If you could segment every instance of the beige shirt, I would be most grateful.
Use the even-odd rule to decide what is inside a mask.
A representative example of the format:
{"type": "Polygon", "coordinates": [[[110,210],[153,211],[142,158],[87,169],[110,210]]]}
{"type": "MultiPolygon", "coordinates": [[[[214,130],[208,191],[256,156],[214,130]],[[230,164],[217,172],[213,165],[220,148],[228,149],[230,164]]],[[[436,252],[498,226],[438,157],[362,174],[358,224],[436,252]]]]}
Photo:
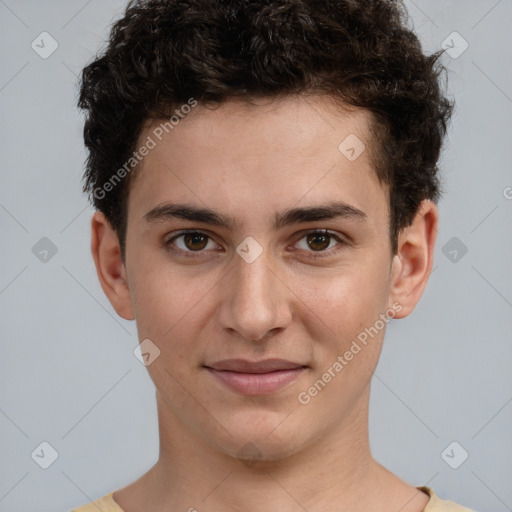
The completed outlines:
{"type": "MultiPolygon", "coordinates": [[[[427,494],[430,498],[428,503],[423,512],[474,512],[474,511],[463,506],[457,504],[452,501],[440,499],[434,492],[433,490],[424,486],[416,487],[427,494]]],[[[70,512],[98,512],[99,509],[102,512],[124,512],[122,508],[114,501],[113,497],[114,491],[113,492],[91,503],[73,510],[70,512]]]]}

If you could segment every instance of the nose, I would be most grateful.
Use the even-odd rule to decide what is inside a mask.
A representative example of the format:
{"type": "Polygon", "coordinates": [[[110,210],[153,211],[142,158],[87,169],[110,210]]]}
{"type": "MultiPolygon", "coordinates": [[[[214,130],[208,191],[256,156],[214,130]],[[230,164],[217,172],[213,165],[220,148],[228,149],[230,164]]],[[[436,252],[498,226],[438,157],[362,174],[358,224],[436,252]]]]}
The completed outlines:
{"type": "Polygon", "coordinates": [[[223,328],[250,341],[261,341],[285,328],[291,323],[292,313],[290,297],[291,293],[281,279],[277,271],[271,267],[267,251],[265,250],[256,260],[249,263],[237,254],[233,263],[235,267],[229,274],[225,283],[222,303],[220,307],[220,321],[223,328]]]}

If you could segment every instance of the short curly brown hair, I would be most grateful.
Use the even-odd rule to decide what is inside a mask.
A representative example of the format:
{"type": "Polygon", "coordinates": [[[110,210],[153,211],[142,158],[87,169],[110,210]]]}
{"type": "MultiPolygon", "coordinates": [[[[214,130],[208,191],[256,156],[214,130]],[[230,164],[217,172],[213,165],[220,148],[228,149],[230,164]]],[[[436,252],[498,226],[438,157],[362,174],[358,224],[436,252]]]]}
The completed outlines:
{"type": "Polygon", "coordinates": [[[134,152],[143,124],[148,118],[166,118],[192,97],[200,104],[219,104],[231,98],[274,97],[304,93],[327,94],[349,105],[366,109],[373,117],[372,131],[378,151],[373,159],[376,174],[381,183],[389,186],[390,229],[391,251],[396,254],[399,231],[411,223],[422,199],[439,200],[440,192],[437,162],[454,104],[442,94],[439,80],[441,72],[446,70],[439,60],[442,50],[428,56],[424,55],[418,38],[407,26],[408,19],[405,7],[399,0],[133,0],[128,3],[124,16],[113,24],[107,48],[81,71],[78,106],[86,111],[84,139],[88,152],[83,188],[96,208],[104,213],[119,237],[123,254],[126,232],[128,178],[113,187],[104,186],[134,152]]]}

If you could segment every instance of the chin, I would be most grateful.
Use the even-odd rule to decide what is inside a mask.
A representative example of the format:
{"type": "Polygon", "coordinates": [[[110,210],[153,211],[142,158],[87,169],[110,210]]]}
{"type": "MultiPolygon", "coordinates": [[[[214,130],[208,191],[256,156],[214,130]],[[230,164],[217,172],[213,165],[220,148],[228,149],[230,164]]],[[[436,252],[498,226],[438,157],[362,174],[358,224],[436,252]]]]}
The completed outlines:
{"type": "Polygon", "coordinates": [[[304,429],[298,428],[295,421],[290,421],[289,425],[285,426],[283,420],[286,415],[278,415],[280,420],[276,421],[276,414],[270,415],[269,421],[265,421],[260,412],[257,421],[248,422],[244,424],[231,421],[226,427],[232,436],[223,431],[221,436],[210,437],[208,441],[214,448],[230,457],[237,459],[249,468],[262,467],[265,462],[273,462],[285,459],[295,454],[309,444],[304,429]]]}

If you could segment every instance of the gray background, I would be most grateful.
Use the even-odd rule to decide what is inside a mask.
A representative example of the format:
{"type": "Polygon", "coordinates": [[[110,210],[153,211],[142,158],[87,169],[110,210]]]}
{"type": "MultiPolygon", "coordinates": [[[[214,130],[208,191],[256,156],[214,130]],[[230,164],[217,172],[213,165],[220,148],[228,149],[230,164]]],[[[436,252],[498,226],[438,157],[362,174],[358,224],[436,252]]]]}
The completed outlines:
{"type": "MultiPolygon", "coordinates": [[[[2,234],[0,274],[1,347],[0,460],[0,511],[65,511],[128,484],[150,468],[157,459],[158,439],[154,389],[145,368],[131,352],[138,343],[134,324],[118,318],[100,289],[89,252],[89,221],[92,211],[81,192],[80,181],[85,154],[82,141],[82,119],[76,109],[76,75],[107,38],[109,24],[123,12],[124,0],[54,1],[0,0],[1,64],[0,68],[1,150],[0,223],[2,234]],[[58,459],[45,471],[30,456],[43,440],[58,451],[58,459]],[[44,60],[30,46],[43,30],[58,42],[58,50],[44,60]],[[45,236],[57,247],[56,255],[45,251],[45,236]]],[[[407,7],[427,54],[440,48],[446,37],[457,54],[463,40],[449,35],[456,30],[470,46],[457,59],[446,55],[443,61],[449,68],[449,91],[457,100],[457,110],[441,163],[446,193],[440,204],[441,219],[434,272],[419,307],[410,317],[390,324],[382,357],[373,382],[370,427],[372,449],[378,461],[413,485],[430,485],[442,498],[450,498],[481,511],[512,511],[512,377],[510,373],[512,325],[512,187],[512,99],[511,52],[512,2],[508,0],[408,1],[407,7]],[[443,458],[440,454],[455,440],[459,444],[443,458]],[[461,463],[465,450],[470,455],[456,470],[449,466],[461,463]]]]}

